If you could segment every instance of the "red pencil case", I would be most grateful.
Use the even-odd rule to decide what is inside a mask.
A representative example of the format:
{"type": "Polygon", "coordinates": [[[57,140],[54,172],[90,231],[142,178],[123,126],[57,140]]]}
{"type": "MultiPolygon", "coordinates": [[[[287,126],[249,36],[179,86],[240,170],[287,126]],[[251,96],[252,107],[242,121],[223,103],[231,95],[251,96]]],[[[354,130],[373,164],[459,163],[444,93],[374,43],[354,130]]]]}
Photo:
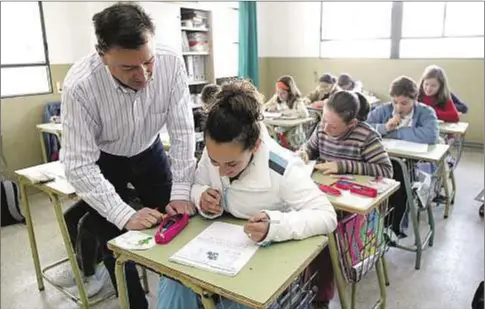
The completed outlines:
{"type": "Polygon", "coordinates": [[[373,198],[377,196],[377,189],[352,182],[348,181],[336,181],[338,182],[334,185],[338,188],[344,190],[350,190],[350,192],[359,195],[373,198]]]}
{"type": "Polygon", "coordinates": [[[158,244],[167,244],[185,228],[189,221],[190,217],[187,213],[182,214],[178,214],[173,216],[166,216],[161,223],[155,234],[155,242],[158,244]]]}

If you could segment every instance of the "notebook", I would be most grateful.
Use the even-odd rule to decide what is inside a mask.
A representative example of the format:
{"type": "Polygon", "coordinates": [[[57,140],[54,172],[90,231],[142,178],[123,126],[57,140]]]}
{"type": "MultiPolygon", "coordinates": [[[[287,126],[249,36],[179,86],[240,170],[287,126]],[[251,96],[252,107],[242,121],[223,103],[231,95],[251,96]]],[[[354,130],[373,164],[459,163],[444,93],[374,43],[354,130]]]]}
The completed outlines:
{"type": "Polygon", "coordinates": [[[213,272],[231,277],[236,276],[249,261],[256,252],[259,247],[244,233],[243,226],[219,222],[214,222],[202,232],[169,258],[169,261],[196,268],[213,272]]]}

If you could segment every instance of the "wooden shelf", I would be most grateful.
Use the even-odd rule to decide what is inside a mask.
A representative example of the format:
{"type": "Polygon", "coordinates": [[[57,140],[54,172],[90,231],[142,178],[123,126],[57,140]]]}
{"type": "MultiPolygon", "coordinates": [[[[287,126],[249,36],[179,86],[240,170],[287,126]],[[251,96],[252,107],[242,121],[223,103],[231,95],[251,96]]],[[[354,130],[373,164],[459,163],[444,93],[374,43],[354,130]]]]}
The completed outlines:
{"type": "Polygon", "coordinates": [[[181,30],[183,31],[198,32],[208,32],[209,30],[210,29],[204,28],[189,27],[181,26],[181,30]]]}

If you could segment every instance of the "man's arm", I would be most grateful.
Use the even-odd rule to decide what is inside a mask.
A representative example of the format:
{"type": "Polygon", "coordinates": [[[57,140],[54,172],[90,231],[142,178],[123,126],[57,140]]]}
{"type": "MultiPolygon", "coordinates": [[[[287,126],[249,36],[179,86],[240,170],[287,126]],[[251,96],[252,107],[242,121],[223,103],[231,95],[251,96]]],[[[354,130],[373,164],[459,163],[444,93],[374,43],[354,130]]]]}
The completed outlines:
{"type": "Polygon", "coordinates": [[[177,63],[175,67],[176,73],[172,85],[168,110],[167,127],[170,139],[170,149],[169,154],[172,166],[173,183],[171,194],[171,201],[179,200],[190,201],[190,193],[196,165],[196,161],[194,156],[195,148],[195,135],[192,108],[190,104],[190,96],[186,71],[182,59],[177,58],[177,63]]]}
{"type": "Polygon", "coordinates": [[[68,181],[76,190],[77,195],[109,221],[114,224],[121,230],[135,213],[134,209],[124,202],[116,192],[113,186],[102,174],[99,167],[96,163],[100,155],[100,151],[95,141],[95,130],[99,125],[93,115],[88,112],[85,107],[86,101],[82,91],[68,87],[64,87],[62,95],[61,116],[61,120],[63,131],[62,138],[61,161],[64,165],[66,177],[68,181]]]}

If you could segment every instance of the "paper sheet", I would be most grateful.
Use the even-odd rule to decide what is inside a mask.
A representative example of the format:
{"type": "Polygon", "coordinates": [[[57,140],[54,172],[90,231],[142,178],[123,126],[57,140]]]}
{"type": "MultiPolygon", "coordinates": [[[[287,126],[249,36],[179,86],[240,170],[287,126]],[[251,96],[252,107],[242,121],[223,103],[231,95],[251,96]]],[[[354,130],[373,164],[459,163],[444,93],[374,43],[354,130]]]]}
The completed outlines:
{"type": "Polygon", "coordinates": [[[424,144],[405,141],[404,140],[388,139],[383,139],[382,142],[387,151],[397,151],[411,153],[427,153],[428,151],[428,144],[424,144]]]}
{"type": "Polygon", "coordinates": [[[172,256],[169,259],[170,261],[189,266],[229,276],[236,276],[256,252],[259,247],[244,233],[242,226],[220,222],[214,222],[207,228],[172,256]]]}

